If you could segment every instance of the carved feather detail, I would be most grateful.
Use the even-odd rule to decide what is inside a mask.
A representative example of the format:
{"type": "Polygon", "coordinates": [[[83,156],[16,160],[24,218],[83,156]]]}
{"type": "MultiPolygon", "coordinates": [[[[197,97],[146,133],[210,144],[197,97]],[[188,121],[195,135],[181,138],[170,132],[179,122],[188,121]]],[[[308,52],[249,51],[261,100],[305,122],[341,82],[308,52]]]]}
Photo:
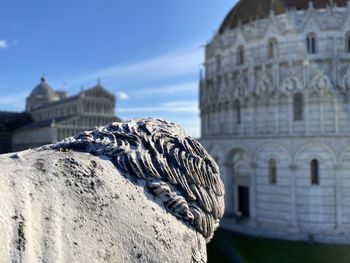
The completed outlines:
{"type": "Polygon", "coordinates": [[[66,139],[52,146],[55,149],[65,148],[85,151],[95,155],[103,155],[108,157],[121,173],[133,176],[138,179],[146,181],[146,187],[158,198],[162,201],[167,210],[175,216],[187,222],[203,235],[209,241],[217,227],[224,212],[224,187],[219,175],[219,168],[203,147],[194,139],[186,135],[183,129],[173,123],[157,119],[133,119],[126,122],[116,122],[104,127],[99,127],[91,131],[87,131],[66,139]]]}

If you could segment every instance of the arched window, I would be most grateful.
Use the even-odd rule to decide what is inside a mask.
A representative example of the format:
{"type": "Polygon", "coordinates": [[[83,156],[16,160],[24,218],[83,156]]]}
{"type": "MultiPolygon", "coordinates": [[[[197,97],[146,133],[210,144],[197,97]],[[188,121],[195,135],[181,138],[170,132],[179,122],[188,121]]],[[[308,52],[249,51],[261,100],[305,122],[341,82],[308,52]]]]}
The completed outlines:
{"type": "Polygon", "coordinates": [[[316,54],[317,52],[316,34],[314,33],[309,33],[306,38],[307,52],[310,54],[316,54]]]}
{"type": "Polygon", "coordinates": [[[241,65],[244,64],[244,48],[241,44],[238,48],[237,57],[237,64],[241,65]]]}
{"type": "Polygon", "coordinates": [[[318,160],[314,159],[311,162],[311,184],[314,185],[319,185],[319,165],[318,160]]]}
{"type": "Polygon", "coordinates": [[[294,95],[293,100],[293,110],[294,120],[296,121],[303,120],[303,110],[304,104],[303,97],[301,93],[298,93],[294,95]]]}
{"type": "Polygon", "coordinates": [[[277,56],[278,48],[278,44],[276,39],[275,38],[271,38],[270,40],[269,38],[268,45],[268,58],[276,58],[277,56]]]}
{"type": "Polygon", "coordinates": [[[345,49],[347,53],[350,53],[350,33],[349,31],[346,35],[345,39],[345,43],[346,47],[345,49]]]}
{"type": "Polygon", "coordinates": [[[235,119],[235,123],[237,124],[241,124],[241,106],[239,101],[237,99],[234,103],[233,109],[234,108],[235,119]]]}
{"type": "Polygon", "coordinates": [[[272,184],[276,184],[277,182],[277,167],[275,159],[271,158],[273,159],[270,159],[268,163],[269,177],[269,183],[272,184]]]}

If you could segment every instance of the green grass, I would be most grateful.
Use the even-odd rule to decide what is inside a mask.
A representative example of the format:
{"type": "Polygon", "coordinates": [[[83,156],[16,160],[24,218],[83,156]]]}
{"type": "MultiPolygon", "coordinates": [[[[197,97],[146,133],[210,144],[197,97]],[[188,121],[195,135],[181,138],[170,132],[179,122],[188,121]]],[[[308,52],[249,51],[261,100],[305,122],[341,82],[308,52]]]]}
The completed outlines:
{"type": "Polygon", "coordinates": [[[223,263],[227,262],[248,263],[305,263],[350,263],[350,246],[325,245],[323,244],[299,242],[275,240],[250,237],[236,234],[222,230],[218,230],[212,240],[208,245],[208,263],[223,263]]]}

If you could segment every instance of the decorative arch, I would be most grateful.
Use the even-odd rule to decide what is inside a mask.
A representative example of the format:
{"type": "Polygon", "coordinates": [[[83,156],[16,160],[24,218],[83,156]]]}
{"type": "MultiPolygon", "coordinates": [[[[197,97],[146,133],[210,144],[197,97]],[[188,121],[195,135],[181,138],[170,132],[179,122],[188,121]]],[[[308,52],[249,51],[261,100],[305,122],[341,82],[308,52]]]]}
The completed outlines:
{"type": "Polygon", "coordinates": [[[258,93],[262,95],[267,94],[269,90],[270,85],[269,81],[266,80],[266,79],[262,79],[258,82],[257,89],[258,93]]]}
{"type": "Polygon", "coordinates": [[[283,80],[282,87],[283,91],[292,92],[296,90],[300,90],[301,88],[301,84],[297,77],[287,77],[283,80]]]}
{"type": "Polygon", "coordinates": [[[324,150],[328,153],[331,158],[331,160],[334,164],[335,163],[337,159],[335,154],[331,148],[326,145],[318,143],[310,143],[301,147],[301,148],[297,150],[293,157],[293,161],[296,162],[300,160],[306,161],[309,162],[313,159],[316,158],[321,162],[325,161],[324,160],[324,159],[320,153],[321,152],[320,149],[322,150],[324,150]],[[318,153],[316,154],[309,154],[307,158],[303,155],[302,155],[305,151],[306,153],[306,149],[311,149],[314,148],[319,148],[319,149],[314,151],[318,153]]]}
{"type": "Polygon", "coordinates": [[[317,19],[317,14],[315,14],[315,10],[313,7],[313,3],[311,0],[308,5],[309,7],[306,11],[306,12],[302,21],[300,27],[305,33],[310,32],[317,32],[321,31],[322,27],[320,23],[319,24],[319,19],[317,19]],[[306,30],[311,30],[309,31],[304,31],[306,30]]]}
{"type": "Polygon", "coordinates": [[[320,90],[331,89],[332,87],[331,83],[327,75],[324,74],[320,72],[318,72],[314,79],[313,78],[312,85],[313,89],[318,90],[320,90]]]}
{"type": "Polygon", "coordinates": [[[346,145],[348,146],[345,146],[339,156],[339,162],[345,162],[350,164],[350,145],[346,145]]]}
{"type": "Polygon", "coordinates": [[[248,163],[245,161],[244,160],[237,162],[234,166],[234,175],[237,176],[237,175],[242,176],[250,176],[251,172],[251,168],[250,168],[248,163]]]}
{"type": "Polygon", "coordinates": [[[237,86],[236,87],[234,94],[234,96],[239,97],[243,97],[247,93],[248,89],[246,82],[245,77],[240,74],[239,74],[236,79],[237,86]]]}
{"type": "MultiPolygon", "coordinates": [[[[254,153],[253,161],[258,162],[258,157],[260,153],[267,149],[276,148],[282,152],[284,153],[288,160],[288,162],[292,162],[292,157],[291,155],[286,148],[279,144],[269,142],[258,147],[254,153]]],[[[271,158],[275,158],[279,159],[281,158],[275,155],[268,155],[267,159],[271,158]]]]}
{"type": "Polygon", "coordinates": [[[249,153],[245,149],[237,147],[238,148],[232,148],[226,153],[225,162],[227,165],[231,165],[238,161],[239,160],[243,159],[250,163],[249,153]]]}

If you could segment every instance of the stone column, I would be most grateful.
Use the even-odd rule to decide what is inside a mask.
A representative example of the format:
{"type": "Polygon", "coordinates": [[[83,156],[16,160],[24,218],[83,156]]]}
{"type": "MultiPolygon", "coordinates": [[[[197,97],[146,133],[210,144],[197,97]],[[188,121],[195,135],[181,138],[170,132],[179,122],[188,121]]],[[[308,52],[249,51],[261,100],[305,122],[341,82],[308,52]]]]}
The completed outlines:
{"type": "Polygon", "coordinates": [[[309,117],[310,119],[309,108],[310,102],[309,98],[305,98],[305,132],[308,136],[309,132],[309,117]]]}
{"type": "Polygon", "coordinates": [[[248,88],[250,92],[254,90],[255,89],[254,86],[255,84],[254,65],[250,65],[250,67],[248,69],[248,88]]]}
{"type": "Polygon", "coordinates": [[[278,90],[279,90],[280,86],[279,88],[280,84],[280,67],[278,62],[277,62],[273,65],[275,65],[275,89],[278,90]]]}
{"type": "Polygon", "coordinates": [[[257,190],[256,183],[257,171],[258,167],[256,163],[252,161],[251,166],[252,170],[251,175],[250,195],[250,213],[251,223],[255,226],[257,222],[256,215],[256,188],[257,190]]]}
{"type": "Polygon", "coordinates": [[[296,184],[296,172],[297,168],[296,164],[293,163],[289,165],[289,172],[290,180],[291,194],[290,198],[291,210],[291,226],[292,230],[297,231],[298,231],[298,226],[297,211],[296,184]]]}
{"type": "Polygon", "coordinates": [[[236,205],[237,199],[238,198],[234,195],[236,194],[235,188],[236,190],[236,184],[234,180],[234,176],[231,171],[232,167],[232,163],[225,162],[224,160],[219,160],[218,163],[220,170],[221,177],[224,183],[225,187],[225,197],[224,195],[225,203],[225,216],[228,217],[233,216],[238,211],[236,211],[238,206],[236,205]]]}
{"type": "Polygon", "coordinates": [[[334,174],[335,178],[335,194],[336,220],[336,231],[338,232],[342,231],[343,226],[342,223],[342,203],[341,188],[341,184],[339,176],[339,171],[341,168],[339,164],[335,164],[333,167],[334,174]]]}
{"type": "Polygon", "coordinates": [[[233,111],[231,103],[229,104],[228,113],[228,119],[224,120],[228,123],[228,129],[227,133],[232,134],[233,134],[234,129],[233,126],[234,128],[233,117],[233,111]]]}
{"type": "Polygon", "coordinates": [[[257,117],[255,101],[253,99],[252,108],[252,135],[254,136],[256,134],[257,124],[257,117]]]}
{"type": "Polygon", "coordinates": [[[339,134],[339,112],[338,107],[339,107],[338,103],[335,102],[337,101],[336,99],[333,105],[334,109],[334,116],[335,120],[334,118],[335,126],[335,133],[338,134],[339,134]]]}
{"type": "Polygon", "coordinates": [[[319,101],[320,103],[320,121],[321,129],[321,133],[324,134],[324,106],[325,100],[324,102],[323,94],[321,93],[319,101]]]}
{"type": "Polygon", "coordinates": [[[289,123],[287,124],[289,124],[288,129],[289,129],[288,133],[291,134],[293,134],[293,124],[294,118],[293,114],[292,99],[290,98],[289,97],[287,101],[288,105],[288,119],[289,123]]]}

